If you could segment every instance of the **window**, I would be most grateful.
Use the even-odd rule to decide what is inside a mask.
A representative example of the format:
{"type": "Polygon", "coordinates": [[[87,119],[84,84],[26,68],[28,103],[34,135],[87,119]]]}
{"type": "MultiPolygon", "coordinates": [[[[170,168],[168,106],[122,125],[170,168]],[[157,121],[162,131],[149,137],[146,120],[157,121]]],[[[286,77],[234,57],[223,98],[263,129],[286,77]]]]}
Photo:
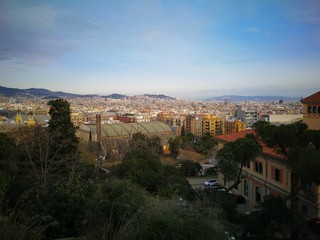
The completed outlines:
{"type": "Polygon", "coordinates": [[[317,113],[317,107],[315,106],[313,106],[313,113],[317,113]]]}
{"type": "Polygon", "coordinates": [[[258,186],[254,189],[256,190],[255,192],[256,194],[255,193],[256,197],[256,202],[261,202],[261,191],[259,187],[258,186]]]}
{"type": "Polygon", "coordinates": [[[249,195],[249,190],[248,181],[246,180],[244,180],[244,195],[248,197],[249,195]]]}
{"type": "Polygon", "coordinates": [[[274,178],[276,181],[281,182],[281,170],[277,168],[275,168],[274,174],[274,178]]]}
{"type": "Polygon", "coordinates": [[[262,163],[255,161],[255,171],[261,174],[263,173],[263,168],[262,163]]]}
{"type": "Polygon", "coordinates": [[[302,179],[301,182],[301,188],[305,191],[309,192],[313,192],[313,187],[314,187],[313,183],[308,182],[302,179]]]}
{"type": "Polygon", "coordinates": [[[312,113],[312,106],[308,106],[308,113],[312,113]]]}
{"type": "Polygon", "coordinates": [[[320,106],[318,106],[318,114],[320,114],[320,106]]]}
{"type": "Polygon", "coordinates": [[[250,168],[250,160],[248,160],[244,163],[244,167],[251,169],[250,168]]]}

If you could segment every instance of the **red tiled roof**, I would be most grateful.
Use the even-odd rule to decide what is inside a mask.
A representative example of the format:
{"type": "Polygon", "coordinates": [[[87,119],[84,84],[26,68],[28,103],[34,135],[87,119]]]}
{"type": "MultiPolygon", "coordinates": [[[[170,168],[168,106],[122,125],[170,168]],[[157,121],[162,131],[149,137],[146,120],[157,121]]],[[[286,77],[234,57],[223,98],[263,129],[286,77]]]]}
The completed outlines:
{"type": "Polygon", "coordinates": [[[253,134],[254,132],[254,130],[253,129],[250,129],[242,131],[239,132],[226,134],[220,135],[215,137],[215,139],[227,142],[232,142],[240,138],[244,138],[247,134],[253,134]]]}
{"type": "Polygon", "coordinates": [[[320,104],[320,91],[318,91],[318,92],[311,95],[307,97],[302,99],[301,102],[301,103],[306,104],[320,104]]]}
{"type": "MultiPolygon", "coordinates": [[[[239,131],[241,132],[232,133],[216,136],[215,139],[219,141],[227,142],[231,142],[235,141],[240,138],[244,138],[247,134],[255,134],[255,131],[252,129],[247,129],[249,130],[239,131]]],[[[269,155],[279,158],[283,158],[283,156],[277,152],[276,153],[275,149],[268,147],[263,144],[262,143],[263,149],[263,153],[269,155]]]]}

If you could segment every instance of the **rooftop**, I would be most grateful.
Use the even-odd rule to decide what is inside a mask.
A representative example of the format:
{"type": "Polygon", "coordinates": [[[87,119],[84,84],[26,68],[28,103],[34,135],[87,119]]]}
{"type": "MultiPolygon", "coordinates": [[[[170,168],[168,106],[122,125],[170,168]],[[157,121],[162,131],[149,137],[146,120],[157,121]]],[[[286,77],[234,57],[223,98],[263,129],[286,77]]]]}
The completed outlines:
{"type": "MultiPolygon", "coordinates": [[[[255,132],[253,129],[250,129],[242,131],[239,132],[226,134],[220,135],[215,137],[216,140],[221,141],[226,143],[235,141],[238,139],[243,138],[248,134],[255,134],[255,132]]],[[[276,153],[275,149],[268,147],[263,144],[262,143],[263,149],[263,154],[271,155],[271,156],[279,158],[283,158],[283,156],[277,152],[276,153]]]]}
{"type": "Polygon", "coordinates": [[[307,97],[302,99],[301,102],[301,103],[306,104],[320,104],[320,91],[317,92],[307,97]]]}

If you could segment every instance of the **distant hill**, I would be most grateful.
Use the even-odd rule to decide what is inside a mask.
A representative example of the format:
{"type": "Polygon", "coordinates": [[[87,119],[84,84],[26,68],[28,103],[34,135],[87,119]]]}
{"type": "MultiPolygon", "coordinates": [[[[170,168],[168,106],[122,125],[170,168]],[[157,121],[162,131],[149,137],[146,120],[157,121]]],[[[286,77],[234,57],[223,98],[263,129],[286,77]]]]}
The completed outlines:
{"type": "Polygon", "coordinates": [[[162,94],[145,94],[142,96],[153,98],[168,99],[174,100],[175,98],[170,97],[162,94]]]}
{"type": "MultiPolygon", "coordinates": [[[[55,92],[45,89],[39,88],[21,89],[15,88],[9,88],[1,86],[0,87],[0,94],[4,95],[7,97],[41,97],[45,99],[69,98],[86,97],[94,97],[101,96],[96,94],[90,95],[84,95],[68,93],[63,92],[59,91],[55,92]]],[[[129,96],[121,94],[113,93],[114,94],[103,96],[100,97],[107,98],[119,99],[128,98],[133,98],[138,96],[129,97],[129,96]]],[[[176,99],[162,94],[157,95],[155,94],[145,94],[139,96],[152,98],[167,99],[176,99]]]]}
{"type": "Polygon", "coordinates": [[[105,96],[101,96],[104,98],[121,99],[128,97],[128,96],[120,94],[114,93],[113,94],[105,96]]]}
{"type": "Polygon", "coordinates": [[[17,97],[21,96],[26,97],[42,97],[46,99],[52,99],[64,97],[72,98],[81,97],[88,97],[99,96],[97,95],[84,95],[76,94],[61,92],[62,91],[55,92],[45,89],[38,88],[22,89],[12,88],[8,88],[1,86],[0,87],[0,94],[2,94],[8,97],[17,97]]]}
{"type": "Polygon", "coordinates": [[[228,95],[223,95],[225,96],[220,96],[204,99],[207,101],[220,101],[239,102],[251,101],[254,102],[271,102],[275,101],[277,102],[281,100],[285,101],[286,102],[296,102],[300,101],[300,98],[299,97],[295,97],[275,96],[246,96],[228,95]]]}

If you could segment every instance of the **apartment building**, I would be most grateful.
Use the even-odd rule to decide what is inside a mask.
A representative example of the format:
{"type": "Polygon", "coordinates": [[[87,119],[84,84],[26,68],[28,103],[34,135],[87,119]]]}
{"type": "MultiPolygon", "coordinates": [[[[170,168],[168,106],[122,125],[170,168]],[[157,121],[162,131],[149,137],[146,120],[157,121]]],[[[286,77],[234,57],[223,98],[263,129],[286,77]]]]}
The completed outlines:
{"type": "Polygon", "coordinates": [[[202,118],[202,131],[203,135],[208,134],[209,134],[212,136],[216,136],[222,134],[223,134],[223,123],[222,119],[218,117],[211,114],[209,114],[202,118]]]}
{"type": "Polygon", "coordinates": [[[240,119],[247,124],[247,127],[251,127],[256,121],[257,123],[258,117],[258,113],[256,108],[252,108],[250,109],[245,107],[239,106],[237,106],[236,111],[236,118],[240,119]]]}
{"type": "MultiPolygon", "coordinates": [[[[291,186],[291,171],[286,160],[271,148],[263,146],[262,154],[253,161],[249,162],[244,166],[242,174],[242,181],[235,190],[239,194],[243,195],[252,206],[262,201],[266,195],[278,196],[284,199],[289,195],[291,186]]],[[[320,187],[315,184],[308,184],[301,182],[302,189],[299,191],[298,196],[297,208],[301,215],[308,218],[320,218],[320,187]]],[[[254,133],[254,130],[246,130],[240,132],[221,135],[215,138],[218,142],[218,149],[221,149],[225,143],[234,141],[240,138],[244,138],[246,134],[254,133]]],[[[223,175],[219,174],[218,181],[228,187],[234,183],[232,182],[227,182],[223,175]]]]}
{"type": "Polygon", "coordinates": [[[202,118],[201,118],[197,116],[188,115],[187,117],[186,115],[186,120],[185,129],[186,133],[191,133],[195,136],[197,137],[201,137],[203,135],[202,132],[202,118]]]}
{"type": "Polygon", "coordinates": [[[231,133],[239,132],[242,131],[246,130],[246,123],[241,121],[242,120],[236,119],[231,119],[227,121],[224,121],[224,134],[231,133]]]}
{"type": "Polygon", "coordinates": [[[159,113],[157,117],[157,120],[161,121],[165,123],[170,126],[179,127],[181,127],[185,125],[186,117],[182,115],[178,115],[174,113],[170,112],[171,113],[159,113]]]}

